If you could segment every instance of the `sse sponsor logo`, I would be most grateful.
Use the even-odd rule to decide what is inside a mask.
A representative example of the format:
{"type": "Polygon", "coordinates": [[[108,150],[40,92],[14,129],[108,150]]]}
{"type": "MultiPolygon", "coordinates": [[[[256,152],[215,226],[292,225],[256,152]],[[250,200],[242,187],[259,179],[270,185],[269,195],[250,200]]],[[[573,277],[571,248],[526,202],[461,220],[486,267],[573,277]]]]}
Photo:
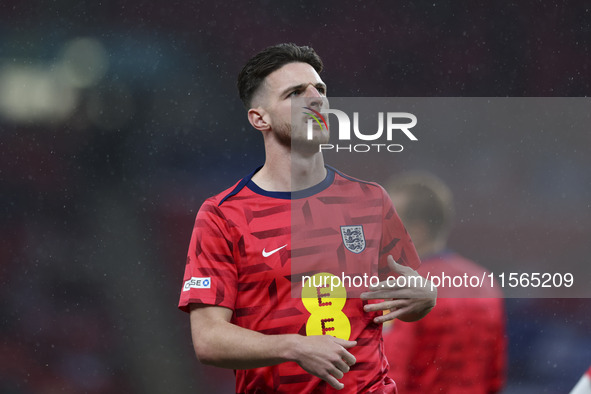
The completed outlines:
{"type": "Polygon", "coordinates": [[[198,277],[192,277],[191,279],[187,280],[184,284],[183,291],[187,291],[192,288],[198,289],[200,288],[204,289],[205,288],[210,288],[211,286],[211,278],[209,277],[202,278],[198,277]]]}

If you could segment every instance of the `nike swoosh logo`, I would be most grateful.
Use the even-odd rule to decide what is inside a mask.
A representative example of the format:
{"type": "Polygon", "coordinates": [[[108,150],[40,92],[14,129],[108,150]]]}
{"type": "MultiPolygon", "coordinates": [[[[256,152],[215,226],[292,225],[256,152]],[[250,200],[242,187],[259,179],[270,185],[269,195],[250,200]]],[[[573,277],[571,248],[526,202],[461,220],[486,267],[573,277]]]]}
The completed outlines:
{"type": "Polygon", "coordinates": [[[266,250],[264,248],[262,252],[263,257],[268,257],[280,250],[286,247],[288,245],[286,244],[278,248],[268,252],[264,251],[266,250]]]}

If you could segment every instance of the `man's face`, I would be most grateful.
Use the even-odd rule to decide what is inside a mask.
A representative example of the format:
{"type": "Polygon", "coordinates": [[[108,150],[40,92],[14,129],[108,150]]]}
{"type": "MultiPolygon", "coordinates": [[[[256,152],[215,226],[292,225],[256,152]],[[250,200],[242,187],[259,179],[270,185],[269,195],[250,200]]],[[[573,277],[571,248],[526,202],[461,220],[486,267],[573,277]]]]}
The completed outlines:
{"type": "Polygon", "coordinates": [[[313,145],[328,142],[328,129],[322,128],[313,120],[313,141],[307,140],[307,130],[308,120],[313,118],[303,112],[314,113],[310,109],[320,112],[321,108],[326,104],[326,86],[312,66],[306,63],[297,62],[287,64],[267,76],[255,98],[257,105],[265,109],[267,122],[271,125],[273,131],[282,143],[289,143],[293,142],[313,145]],[[292,105],[294,110],[292,119],[292,105]]]}
{"type": "Polygon", "coordinates": [[[429,239],[428,229],[425,224],[415,220],[411,220],[408,216],[409,204],[411,197],[408,192],[390,190],[389,193],[390,197],[399,217],[409,234],[420,256],[424,247],[427,243],[429,239]]]}
{"type": "MultiPolygon", "coordinates": [[[[407,208],[409,200],[409,196],[406,193],[398,191],[388,191],[391,198],[393,205],[395,208],[399,217],[402,221],[404,225],[408,227],[409,223],[407,215],[407,208]]],[[[412,233],[411,236],[412,239],[412,233]]]]}

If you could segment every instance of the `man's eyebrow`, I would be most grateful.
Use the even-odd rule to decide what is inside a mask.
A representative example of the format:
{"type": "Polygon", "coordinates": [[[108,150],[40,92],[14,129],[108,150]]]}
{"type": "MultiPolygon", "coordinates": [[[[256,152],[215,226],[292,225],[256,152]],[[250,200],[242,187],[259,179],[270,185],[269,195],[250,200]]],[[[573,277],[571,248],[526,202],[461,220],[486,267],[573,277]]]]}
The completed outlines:
{"type": "Polygon", "coordinates": [[[324,89],[325,91],[327,88],[326,84],[325,84],[321,82],[320,82],[316,84],[315,85],[316,88],[320,87],[324,89]]]}
{"type": "Polygon", "coordinates": [[[302,89],[307,85],[305,84],[300,84],[298,85],[294,85],[287,88],[282,91],[281,94],[282,96],[288,93],[288,92],[302,89]]]}
{"type": "MultiPolygon", "coordinates": [[[[286,94],[291,91],[300,90],[305,88],[305,87],[311,83],[307,84],[300,84],[288,87],[289,88],[284,89],[281,93],[282,96],[286,94]]],[[[315,84],[312,85],[316,88],[322,88],[326,91],[326,86],[323,82],[319,82],[315,84]]]]}

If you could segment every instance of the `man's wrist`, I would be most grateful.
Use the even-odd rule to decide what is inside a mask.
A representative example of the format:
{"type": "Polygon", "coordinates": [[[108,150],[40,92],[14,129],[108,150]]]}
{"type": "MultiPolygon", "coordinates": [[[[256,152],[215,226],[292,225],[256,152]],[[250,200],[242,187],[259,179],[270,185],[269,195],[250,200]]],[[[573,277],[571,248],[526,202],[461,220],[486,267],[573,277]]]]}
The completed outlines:
{"type": "Polygon", "coordinates": [[[298,354],[301,346],[301,340],[302,336],[297,334],[287,334],[282,336],[282,337],[279,355],[280,358],[286,361],[292,361],[296,362],[299,358],[298,354]]]}

